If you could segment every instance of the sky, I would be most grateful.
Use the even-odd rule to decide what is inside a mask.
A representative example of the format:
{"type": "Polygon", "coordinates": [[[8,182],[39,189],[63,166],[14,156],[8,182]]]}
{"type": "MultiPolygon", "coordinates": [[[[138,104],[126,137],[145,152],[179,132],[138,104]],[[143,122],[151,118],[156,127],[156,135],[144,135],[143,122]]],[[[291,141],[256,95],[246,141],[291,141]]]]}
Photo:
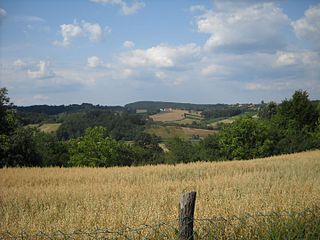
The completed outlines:
{"type": "Polygon", "coordinates": [[[212,104],[221,103],[256,103],[274,101],[278,102],[291,97],[295,90],[307,90],[311,99],[320,99],[320,1],[308,0],[255,1],[251,0],[242,1],[146,0],[0,0],[0,87],[6,87],[12,102],[17,105],[50,104],[50,105],[90,103],[104,105],[123,105],[130,102],[146,100],[155,101],[169,101],[212,104]]]}

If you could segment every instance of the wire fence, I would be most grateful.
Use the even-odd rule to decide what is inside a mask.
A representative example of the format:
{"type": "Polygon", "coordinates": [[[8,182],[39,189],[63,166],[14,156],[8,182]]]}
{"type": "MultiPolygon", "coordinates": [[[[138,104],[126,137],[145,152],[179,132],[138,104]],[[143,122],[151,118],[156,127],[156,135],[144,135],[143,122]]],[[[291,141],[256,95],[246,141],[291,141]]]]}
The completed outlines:
{"type": "MultiPolygon", "coordinates": [[[[194,226],[193,239],[320,239],[320,207],[316,207],[306,209],[300,212],[285,211],[265,213],[260,212],[255,214],[247,214],[240,216],[233,216],[227,217],[215,216],[211,218],[201,219],[195,219],[189,220],[194,222],[194,226]]],[[[114,230],[106,228],[94,229],[91,231],[81,230],[77,230],[69,232],[60,231],[50,232],[46,232],[40,231],[35,233],[31,233],[26,231],[22,231],[18,233],[14,233],[7,231],[0,233],[0,240],[10,240],[14,239],[18,240],[37,239],[41,240],[56,239],[66,239],[70,240],[87,239],[94,240],[99,239],[125,239],[129,240],[140,239],[179,239],[180,232],[179,227],[179,218],[172,221],[161,222],[157,224],[145,224],[135,228],[127,227],[118,230],[114,230]]]]}

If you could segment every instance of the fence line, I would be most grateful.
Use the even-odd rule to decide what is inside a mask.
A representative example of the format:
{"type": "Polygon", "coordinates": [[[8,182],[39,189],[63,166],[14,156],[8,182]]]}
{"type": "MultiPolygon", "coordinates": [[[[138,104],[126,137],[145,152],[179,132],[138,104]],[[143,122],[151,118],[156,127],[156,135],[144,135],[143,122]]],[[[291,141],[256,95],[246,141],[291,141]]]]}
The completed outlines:
{"type": "MultiPolygon", "coordinates": [[[[209,218],[198,218],[190,219],[194,224],[195,230],[190,238],[199,239],[295,239],[320,239],[320,207],[308,208],[300,212],[291,212],[287,211],[263,213],[261,212],[254,214],[247,213],[241,216],[230,216],[228,217],[216,216],[209,218]]],[[[9,240],[13,239],[17,240],[36,239],[46,240],[53,239],[66,239],[70,240],[83,239],[124,239],[128,240],[135,239],[180,239],[179,219],[175,219],[171,221],[161,222],[157,224],[144,224],[134,228],[130,227],[125,227],[118,230],[114,230],[106,228],[96,229],[91,231],[83,230],[76,230],[71,232],[57,231],[49,233],[42,231],[31,233],[24,231],[17,233],[12,233],[8,231],[0,233],[0,240],[9,240]]]]}
{"type": "Polygon", "coordinates": [[[91,231],[85,230],[78,230],[70,232],[57,231],[49,233],[42,231],[34,233],[28,233],[26,230],[19,233],[12,233],[8,231],[0,233],[0,240],[5,239],[11,240],[12,239],[22,240],[27,239],[41,239],[45,240],[50,239],[131,239],[178,239],[183,240],[206,239],[309,239],[320,239],[320,207],[306,209],[300,212],[292,212],[286,211],[266,213],[260,212],[253,214],[247,213],[241,216],[228,216],[230,217],[215,216],[211,218],[201,219],[194,218],[194,214],[196,197],[196,192],[182,193],[179,205],[179,219],[155,224],[145,224],[134,228],[128,227],[118,230],[112,230],[107,228],[99,229],[95,229],[91,231]]]}

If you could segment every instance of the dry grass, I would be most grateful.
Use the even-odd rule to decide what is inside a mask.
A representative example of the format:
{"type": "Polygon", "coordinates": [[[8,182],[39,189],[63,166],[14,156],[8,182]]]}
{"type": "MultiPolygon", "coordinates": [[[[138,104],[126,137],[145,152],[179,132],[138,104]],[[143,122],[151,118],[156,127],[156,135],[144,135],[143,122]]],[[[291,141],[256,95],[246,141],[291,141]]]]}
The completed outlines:
{"type": "Polygon", "coordinates": [[[156,223],[173,219],[177,219],[177,210],[179,195],[184,191],[196,190],[198,194],[196,208],[196,218],[204,218],[216,215],[228,216],[233,215],[241,215],[246,212],[254,213],[258,211],[285,210],[298,210],[320,204],[320,150],[309,152],[248,161],[240,161],[213,163],[200,163],[184,164],[173,166],[162,165],[156,166],[109,168],[18,168],[0,169],[0,232],[6,231],[17,232],[23,230],[34,232],[41,230],[49,232],[56,230],[71,231],[75,229],[94,229],[98,227],[121,228],[125,225],[134,226],[146,223],[156,223]]]}
{"type": "Polygon", "coordinates": [[[170,112],[161,112],[154,115],[152,115],[149,117],[153,119],[153,121],[160,122],[167,122],[181,120],[185,118],[184,115],[185,113],[189,113],[187,112],[189,111],[185,110],[174,109],[170,112]]]}
{"type": "Polygon", "coordinates": [[[36,128],[43,132],[48,133],[56,132],[60,126],[62,124],[60,123],[47,123],[45,124],[29,124],[28,127],[31,127],[36,128]]]}
{"type": "Polygon", "coordinates": [[[45,133],[49,133],[56,132],[60,126],[62,124],[60,123],[53,123],[49,124],[41,124],[43,125],[39,126],[39,130],[45,132],[45,133]]]}
{"type": "Polygon", "coordinates": [[[188,110],[174,109],[173,108],[171,112],[162,112],[149,116],[156,122],[173,122],[178,123],[185,124],[189,123],[190,124],[194,121],[199,121],[203,118],[200,111],[193,111],[189,112],[188,110]],[[186,118],[185,115],[185,114],[187,114],[186,118]]]}

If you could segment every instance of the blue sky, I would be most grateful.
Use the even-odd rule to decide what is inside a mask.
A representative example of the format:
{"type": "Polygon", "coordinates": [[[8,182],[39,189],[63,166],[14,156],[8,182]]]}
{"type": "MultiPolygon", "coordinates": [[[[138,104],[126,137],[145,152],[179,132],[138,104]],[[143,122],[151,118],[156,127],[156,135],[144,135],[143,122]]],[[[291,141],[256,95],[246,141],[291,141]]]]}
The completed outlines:
{"type": "Polygon", "coordinates": [[[12,101],[19,105],[46,104],[66,104],[87,102],[104,105],[123,105],[132,101],[147,100],[174,101],[200,103],[242,103],[266,101],[280,101],[285,98],[289,98],[295,90],[302,89],[308,91],[312,99],[320,99],[320,1],[295,0],[269,1],[241,1],[141,0],[132,1],[126,0],[0,0],[0,87],[7,87],[12,101]]]}

